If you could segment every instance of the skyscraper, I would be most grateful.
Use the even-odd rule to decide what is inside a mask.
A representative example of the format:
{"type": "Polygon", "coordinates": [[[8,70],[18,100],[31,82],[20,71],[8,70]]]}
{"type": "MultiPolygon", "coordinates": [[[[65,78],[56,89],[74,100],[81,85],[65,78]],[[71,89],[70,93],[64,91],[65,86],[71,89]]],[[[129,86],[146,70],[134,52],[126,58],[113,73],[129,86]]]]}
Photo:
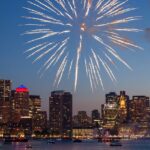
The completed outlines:
{"type": "Polygon", "coordinates": [[[108,94],[106,94],[106,104],[102,105],[102,112],[103,110],[102,114],[104,123],[104,128],[108,129],[112,129],[116,127],[118,122],[117,123],[118,111],[118,107],[117,94],[113,92],[112,92],[108,94]]]}
{"type": "Polygon", "coordinates": [[[10,118],[10,113],[11,115],[10,111],[11,103],[10,99],[11,91],[11,81],[9,80],[0,80],[0,119],[2,124],[7,124],[9,122],[10,118]]]}
{"type": "Polygon", "coordinates": [[[118,97],[118,118],[120,123],[123,123],[128,121],[129,119],[129,96],[125,94],[127,93],[124,91],[120,91],[120,95],[118,97]]]}
{"type": "Polygon", "coordinates": [[[19,119],[24,118],[29,118],[29,89],[22,85],[17,88],[16,89],[13,94],[12,98],[13,100],[12,99],[13,103],[13,107],[15,114],[19,114],[17,115],[21,118],[19,119]]]}
{"type": "Polygon", "coordinates": [[[62,138],[71,138],[72,136],[72,94],[68,92],[62,91],[54,91],[52,92],[51,93],[51,97],[49,99],[49,118],[51,134],[53,137],[62,138]]]}
{"type": "Polygon", "coordinates": [[[41,110],[41,100],[40,96],[36,95],[30,95],[29,98],[29,106],[30,110],[29,114],[32,118],[36,113],[37,115],[37,112],[41,110]]]}
{"type": "Polygon", "coordinates": [[[35,131],[42,131],[47,128],[47,112],[45,111],[41,111],[41,100],[40,96],[36,95],[30,95],[29,98],[29,104],[30,110],[29,114],[32,119],[32,130],[35,131]]]}

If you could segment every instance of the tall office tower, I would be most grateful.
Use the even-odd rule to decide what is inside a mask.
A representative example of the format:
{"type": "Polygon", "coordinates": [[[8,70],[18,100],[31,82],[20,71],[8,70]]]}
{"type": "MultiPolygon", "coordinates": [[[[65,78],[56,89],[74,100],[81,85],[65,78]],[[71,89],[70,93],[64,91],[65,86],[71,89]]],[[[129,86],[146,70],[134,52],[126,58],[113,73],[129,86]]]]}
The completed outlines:
{"type": "Polygon", "coordinates": [[[130,109],[129,107],[130,111],[130,117],[133,122],[141,122],[142,119],[144,119],[146,110],[149,106],[149,97],[143,96],[133,96],[132,100],[130,102],[130,109]]]}
{"type": "Polygon", "coordinates": [[[108,129],[112,129],[116,127],[118,123],[117,119],[118,115],[118,107],[117,94],[113,92],[112,92],[108,94],[106,94],[106,102],[103,106],[102,104],[102,111],[103,109],[102,116],[103,116],[104,128],[108,129]]]}
{"type": "Polygon", "coordinates": [[[40,96],[36,95],[30,95],[29,98],[29,105],[30,109],[29,114],[32,119],[32,127],[33,131],[41,131],[47,128],[47,112],[45,111],[41,111],[41,100],[40,96]]]}
{"type": "Polygon", "coordinates": [[[100,121],[100,114],[98,110],[93,110],[91,115],[92,117],[92,121],[93,125],[94,125],[100,121]]]}
{"type": "Polygon", "coordinates": [[[128,121],[129,121],[129,96],[125,94],[127,93],[124,91],[120,91],[120,95],[118,97],[118,119],[119,123],[124,123],[128,121]]]}
{"type": "Polygon", "coordinates": [[[72,94],[68,92],[62,91],[55,91],[51,92],[51,97],[49,99],[49,118],[51,134],[55,139],[55,137],[60,138],[71,138],[72,136],[72,94]]]}
{"type": "Polygon", "coordinates": [[[11,91],[11,84],[12,84],[10,80],[0,80],[0,122],[3,124],[7,124],[9,122],[10,118],[10,111],[11,103],[10,99],[11,91]]]}
{"type": "Polygon", "coordinates": [[[26,87],[22,85],[17,88],[16,89],[13,95],[13,106],[15,113],[19,115],[21,120],[21,118],[29,118],[29,91],[27,87],[26,89],[26,87]]]}
{"type": "Polygon", "coordinates": [[[29,112],[29,114],[32,118],[36,113],[37,115],[37,112],[41,110],[41,100],[40,96],[36,95],[30,95],[29,98],[29,109],[30,107],[29,112]]]}

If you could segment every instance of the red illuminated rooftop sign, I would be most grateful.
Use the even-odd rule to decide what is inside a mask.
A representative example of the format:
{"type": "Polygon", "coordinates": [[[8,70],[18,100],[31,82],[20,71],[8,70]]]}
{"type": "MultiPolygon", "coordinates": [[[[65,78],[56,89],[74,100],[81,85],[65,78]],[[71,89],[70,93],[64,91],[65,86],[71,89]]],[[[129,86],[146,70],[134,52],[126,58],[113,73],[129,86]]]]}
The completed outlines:
{"type": "Polygon", "coordinates": [[[17,88],[16,87],[16,92],[29,92],[28,88],[26,88],[26,87],[22,85],[20,86],[17,88]]]}

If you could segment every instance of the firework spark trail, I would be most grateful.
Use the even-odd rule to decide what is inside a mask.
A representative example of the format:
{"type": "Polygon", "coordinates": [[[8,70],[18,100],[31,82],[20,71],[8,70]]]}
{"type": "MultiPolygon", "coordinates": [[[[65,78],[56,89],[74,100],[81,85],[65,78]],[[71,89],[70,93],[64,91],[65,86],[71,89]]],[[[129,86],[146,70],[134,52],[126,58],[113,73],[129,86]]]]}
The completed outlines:
{"type": "Polygon", "coordinates": [[[88,16],[90,9],[92,5],[92,0],[88,0],[87,5],[85,16],[86,18],[88,16]]]}
{"type": "Polygon", "coordinates": [[[76,19],[77,17],[76,7],[75,0],[72,0],[73,5],[74,9],[73,8],[75,15],[76,19]]]}
{"type": "Polygon", "coordinates": [[[39,60],[44,56],[50,52],[50,51],[54,50],[54,47],[55,49],[58,45],[59,44],[55,44],[55,45],[41,54],[32,62],[34,63],[39,60]]]}
{"type": "MultiPolygon", "coordinates": [[[[58,87],[58,85],[60,84],[60,81],[61,81],[64,72],[68,61],[66,59],[62,68],[61,73],[60,73],[60,76],[59,76],[58,83],[57,83],[57,87],[58,87]]],[[[67,58],[66,58],[67,59],[67,58]]]]}
{"type": "Polygon", "coordinates": [[[100,69],[100,65],[98,61],[98,59],[93,49],[91,50],[94,58],[97,66],[98,66],[98,69],[100,69]]]}
{"type": "MultiPolygon", "coordinates": [[[[51,64],[51,60],[55,57],[55,59],[57,58],[56,54],[60,51],[63,52],[66,49],[66,47],[65,48],[63,48],[67,43],[69,39],[69,38],[66,38],[65,40],[61,42],[61,44],[58,49],[54,53],[44,64],[43,67],[48,66],[46,67],[46,71],[50,67],[49,64],[51,64]],[[64,49],[62,50],[62,48],[64,49]],[[61,50],[62,50],[62,51],[61,50]]],[[[59,54],[62,55],[62,53],[59,54]]],[[[59,57],[58,57],[58,60],[59,60],[59,57]]],[[[58,56],[59,56],[59,55],[58,56]]]]}
{"type": "Polygon", "coordinates": [[[96,72],[95,66],[91,57],[90,56],[90,60],[91,68],[93,73],[93,77],[95,81],[95,88],[99,85],[98,82],[98,80],[96,72]]]}
{"type": "Polygon", "coordinates": [[[80,56],[82,48],[82,35],[80,35],[80,41],[79,46],[77,50],[77,55],[75,69],[75,77],[74,90],[76,91],[77,84],[78,78],[79,62],[80,56]]]}
{"type": "Polygon", "coordinates": [[[72,60],[70,65],[69,68],[68,75],[68,79],[69,79],[71,72],[73,64],[73,60],[72,60]]]}
{"type": "Polygon", "coordinates": [[[114,20],[114,21],[103,24],[98,24],[93,26],[99,27],[102,27],[112,25],[124,23],[127,23],[133,21],[139,20],[141,17],[140,16],[137,16],[133,17],[129,17],[118,20],[114,20]]]}
{"type": "Polygon", "coordinates": [[[122,59],[118,53],[118,49],[113,47],[119,47],[133,50],[138,49],[142,50],[142,48],[126,37],[122,36],[122,33],[127,32],[139,32],[143,30],[131,27],[122,26],[130,22],[139,20],[142,18],[139,16],[121,16],[137,9],[124,7],[128,0],[120,1],[122,0],[99,0],[96,2],[90,0],[30,0],[26,2],[31,6],[25,7],[22,8],[29,13],[27,16],[23,16],[28,22],[22,25],[30,28],[21,35],[26,35],[35,37],[25,42],[28,44],[33,45],[24,52],[28,54],[27,58],[34,57],[33,63],[42,60],[42,58],[46,58],[46,60],[42,66],[39,72],[43,75],[49,68],[59,65],[54,82],[54,85],[59,85],[66,71],[67,71],[68,80],[73,70],[74,74],[74,90],[76,91],[78,82],[80,67],[80,60],[84,54],[84,65],[86,74],[89,79],[90,85],[93,92],[100,84],[103,90],[104,87],[101,75],[101,65],[105,71],[108,75],[112,82],[117,81],[115,76],[111,68],[113,65],[116,69],[116,64],[112,56],[123,64],[132,71],[132,68],[122,59]],[[79,27],[79,31],[74,33],[80,35],[79,40],[76,51],[69,51],[70,48],[73,49],[72,47],[69,47],[73,41],[73,37],[76,36],[72,31],[76,31],[77,26],[79,27]],[[94,40],[95,44],[90,44],[86,50],[84,48],[84,43],[90,42],[85,40],[84,36],[88,35],[90,30],[90,34],[91,40],[94,40]],[[94,14],[93,20],[95,20],[95,23],[91,21],[91,25],[88,23],[91,16],[90,14],[94,14]],[[102,46],[104,48],[102,50],[98,50],[98,47],[94,45],[102,46]],[[112,43],[115,46],[111,46],[112,43]],[[79,14],[82,12],[84,14],[79,14]]]}
{"type": "Polygon", "coordinates": [[[101,38],[94,35],[93,36],[95,40],[96,40],[100,43],[105,46],[105,47],[108,51],[110,53],[115,57],[121,62],[128,68],[131,70],[133,69],[122,59],[121,58],[112,47],[111,47],[105,43],[103,41],[101,38]]]}
{"type": "Polygon", "coordinates": [[[68,55],[66,55],[63,60],[62,63],[61,63],[59,68],[58,69],[57,74],[56,72],[56,77],[54,83],[55,86],[56,82],[58,87],[60,80],[61,82],[61,78],[67,63],[67,59],[68,55]]]}
{"type": "Polygon", "coordinates": [[[41,16],[41,17],[52,20],[53,21],[55,21],[59,22],[61,20],[58,20],[43,13],[39,11],[37,11],[33,9],[25,7],[22,7],[25,9],[29,11],[29,13],[41,16]]]}
{"type": "MultiPolygon", "coordinates": [[[[39,52],[43,50],[49,46],[53,44],[54,43],[50,43],[46,44],[43,44],[45,45],[40,48],[36,50],[29,55],[28,56],[27,58],[29,58],[39,52]]],[[[30,51],[32,50],[31,48],[30,51]]],[[[35,48],[35,47],[34,46],[34,48],[35,48]]],[[[29,50],[28,49],[28,51],[29,51],[29,50]]],[[[27,52],[27,51],[26,50],[26,52],[27,52]]]]}
{"type": "Polygon", "coordinates": [[[115,80],[116,82],[116,79],[112,71],[105,61],[103,61],[98,55],[98,58],[106,71],[113,82],[115,80]]]}
{"type": "Polygon", "coordinates": [[[96,88],[96,84],[94,78],[94,76],[92,68],[91,62],[89,62],[89,71],[91,78],[93,89],[96,88]]]}
{"type": "Polygon", "coordinates": [[[82,0],[84,1],[83,7],[84,5],[84,10],[86,7],[86,0],[82,0]]]}
{"type": "Polygon", "coordinates": [[[93,84],[91,74],[89,67],[90,66],[87,66],[88,70],[87,69],[89,78],[92,91],[92,93],[94,89],[93,88],[93,84]]]}
{"type": "Polygon", "coordinates": [[[129,46],[143,50],[144,49],[140,47],[134,44],[133,44],[125,39],[118,36],[109,36],[110,39],[115,42],[119,44],[122,44],[122,46],[126,46],[128,49],[128,45],[129,46]]]}
{"type": "Polygon", "coordinates": [[[74,13],[75,17],[77,17],[77,14],[75,10],[71,4],[70,0],[69,2],[68,0],[68,4],[72,12],[74,13]]]}
{"type": "Polygon", "coordinates": [[[114,16],[111,14],[116,14],[114,15],[115,17],[118,13],[119,16],[119,12],[121,14],[123,14],[124,11],[124,13],[135,10],[135,8],[130,8],[127,10],[125,9],[121,10],[123,9],[119,7],[123,5],[128,1],[125,1],[121,3],[118,2],[118,0],[114,0],[116,1],[112,1],[110,4],[106,5],[105,6],[104,8],[104,6],[99,10],[98,14],[100,14],[104,12],[106,12],[104,14],[100,16],[96,19],[97,21],[105,17],[106,16],[112,16],[110,17],[114,16]],[[105,8],[111,8],[110,10],[105,8]]]}
{"type": "MultiPolygon", "coordinates": [[[[36,38],[27,42],[28,43],[32,43],[36,41],[38,41],[42,39],[43,39],[56,35],[66,34],[70,32],[69,30],[65,30],[67,31],[57,32],[49,31],[49,33],[45,34],[45,35],[38,38],[36,38]]],[[[30,32],[28,33],[24,33],[26,34],[30,34],[30,32]]]]}

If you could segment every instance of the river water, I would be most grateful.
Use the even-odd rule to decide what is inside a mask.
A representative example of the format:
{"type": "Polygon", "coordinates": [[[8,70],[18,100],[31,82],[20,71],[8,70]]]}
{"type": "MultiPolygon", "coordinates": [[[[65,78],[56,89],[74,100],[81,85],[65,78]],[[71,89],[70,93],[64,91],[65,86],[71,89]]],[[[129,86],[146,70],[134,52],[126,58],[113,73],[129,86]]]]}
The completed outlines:
{"type": "MultiPolygon", "coordinates": [[[[150,150],[150,140],[138,140],[122,141],[122,146],[120,147],[112,147],[108,145],[110,144],[101,143],[94,141],[96,142],[84,142],[80,143],[64,142],[57,142],[54,144],[48,144],[46,140],[42,140],[38,141],[29,141],[29,142],[32,146],[32,150],[150,150]]],[[[5,150],[27,150],[26,145],[26,143],[15,143],[11,144],[5,145],[0,146],[0,149],[5,150]]]]}

